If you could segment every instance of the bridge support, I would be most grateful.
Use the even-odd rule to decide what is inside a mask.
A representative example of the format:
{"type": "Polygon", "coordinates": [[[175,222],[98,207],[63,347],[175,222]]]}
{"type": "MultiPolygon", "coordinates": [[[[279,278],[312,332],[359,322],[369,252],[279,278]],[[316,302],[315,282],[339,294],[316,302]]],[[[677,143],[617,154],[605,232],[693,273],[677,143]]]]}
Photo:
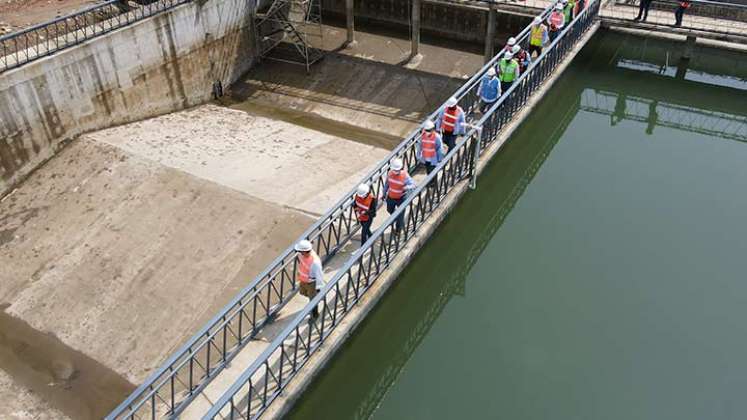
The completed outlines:
{"type": "Polygon", "coordinates": [[[345,4],[347,27],[347,35],[346,46],[351,47],[355,46],[354,27],[354,0],[346,0],[345,4]]]}
{"type": "Polygon", "coordinates": [[[411,23],[411,48],[410,59],[416,58],[419,54],[420,34],[420,26],[421,20],[420,18],[421,0],[413,0],[412,4],[411,23]]]}
{"type": "Polygon", "coordinates": [[[489,6],[488,15],[487,29],[485,41],[485,53],[484,62],[486,63],[491,60],[494,54],[495,34],[496,30],[497,12],[495,6],[492,2],[489,6]]]}
{"type": "Polygon", "coordinates": [[[694,48],[696,41],[696,37],[692,35],[688,35],[685,42],[685,45],[683,53],[682,58],[685,59],[689,60],[692,56],[694,48]]]}

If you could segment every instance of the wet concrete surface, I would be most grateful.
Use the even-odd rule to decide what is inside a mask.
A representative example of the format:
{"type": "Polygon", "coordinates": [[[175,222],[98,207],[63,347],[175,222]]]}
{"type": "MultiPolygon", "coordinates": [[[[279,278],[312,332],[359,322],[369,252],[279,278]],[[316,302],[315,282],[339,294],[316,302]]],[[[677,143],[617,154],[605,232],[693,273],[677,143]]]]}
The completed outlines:
{"type": "Polygon", "coordinates": [[[70,418],[84,420],[101,418],[119,404],[123,395],[128,395],[136,387],[118,374],[100,363],[66,345],[52,334],[45,334],[33,328],[27,323],[4,312],[10,304],[2,304],[0,308],[0,368],[12,376],[15,382],[32,391],[53,405],[70,418]]]}

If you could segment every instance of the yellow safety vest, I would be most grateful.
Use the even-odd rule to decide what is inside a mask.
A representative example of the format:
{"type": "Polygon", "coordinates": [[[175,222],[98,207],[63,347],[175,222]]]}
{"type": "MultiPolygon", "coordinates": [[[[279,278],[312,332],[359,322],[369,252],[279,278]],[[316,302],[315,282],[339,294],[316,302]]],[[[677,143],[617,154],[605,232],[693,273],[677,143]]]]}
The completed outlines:
{"type": "Polygon", "coordinates": [[[531,30],[530,41],[530,45],[541,46],[543,45],[543,41],[544,35],[546,31],[546,27],[541,24],[540,25],[532,26],[531,30]]]}

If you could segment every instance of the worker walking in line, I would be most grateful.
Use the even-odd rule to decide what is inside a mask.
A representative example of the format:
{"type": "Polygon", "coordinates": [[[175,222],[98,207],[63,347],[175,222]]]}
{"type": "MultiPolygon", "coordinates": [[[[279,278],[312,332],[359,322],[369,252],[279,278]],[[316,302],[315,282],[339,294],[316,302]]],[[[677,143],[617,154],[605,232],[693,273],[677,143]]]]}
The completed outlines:
{"type": "Polygon", "coordinates": [[[524,50],[523,50],[519,44],[518,44],[513,47],[512,53],[514,58],[519,65],[519,69],[520,73],[524,73],[528,67],[531,63],[531,59],[529,54],[524,50]]]}
{"type": "Polygon", "coordinates": [[[513,52],[508,52],[503,56],[499,62],[499,76],[501,83],[501,91],[505,94],[520,74],[519,64],[513,57],[513,52]]]}
{"type": "Polygon", "coordinates": [[[371,227],[374,217],[375,219],[377,208],[377,199],[370,192],[370,187],[366,184],[360,184],[357,189],[354,199],[353,206],[357,219],[361,226],[361,246],[372,236],[371,227]]]}
{"type": "Polygon", "coordinates": [[[436,120],[436,128],[441,131],[443,140],[448,147],[449,151],[455,147],[458,136],[466,133],[466,118],[463,110],[458,104],[456,97],[452,97],[447,100],[444,108],[440,110],[436,120]]]}
{"type": "Polygon", "coordinates": [[[438,164],[443,159],[442,144],[442,140],[440,135],[435,129],[435,125],[431,120],[427,120],[424,125],[424,128],[417,146],[416,154],[419,161],[425,165],[426,171],[429,175],[433,171],[438,164]]]}
{"type": "Polygon", "coordinates": [[[480,113],[485,114],[490,107],[494,104],[501,95],[501,84],[494,67],[490,67],[487,71],[481,82],[479,89],[479,94],[481,103],[480,106],[480,113]]]}
{"type": "MultiPolygon", "coordinates": [[[[390,215],[394,213],[399,206],[404,202],[407,192],[415,186],[414,182],[404,167],[403,160],[396,158],[391,162],[390,170],[387,175],[387,180],[384,186],[384,196],[386,197],[387,211],[390,215]]],[[[395,228],[398,233],[404,225],[404,212],[402,212],[396,221],[395,228]]]]}
{"type": "Polygon", "coordinates": [[[548,18],[549,32],[550,42],[554,41],[561,32],[564,27],[565,23],[564,7],[562,3],[558,2],[548,18]]]}
{"type": "MultiPolygon", "coordinates": [[[[310,301],[313,299],[324,284],[322,263],[318,255],[313,251],[311,242],[307,240],[301,240],[295,245],[294,249],[299,253],[297,257],[297,277],[299,282],[300,294],[307,297],[310,301]]],[[[315,319],[320,315],[316,306],[312,309],[311,320],[315,319]]]]}
{"type": "Polygon", "coordinates": [[[503,49],[502,52],[508,52],[512,51],[513,47],[517,44],[517,41],[515,37],[510,37],[507,41],[507,43],[503,49]]]}
{"type": "Polygon", "coordinates": [[[535,17],[530,31],[530,43],[528,51],[530,56],[536,52],[538,56],[542,54],[543,47],[549,42],[548,28],[542,21],[541,17],[535,17]]]}
{"type": "Polygon", "coordinates": [[[675,22],[674,26],[676,27],[680,27],[682,23],[682,19],[684,14],[686,10],[690,8],[692,2],[688,1],[680,1],[680,2],[677,8],[674,13],[675,15],[675,22]]]}
{"type": "Polygon", "coordinates": [[[575,18],[575,12],[576,0],[562,0],[564,7],[563,11],[565,20],[564,19],[564,24],[567,25],[575,18]]]}
{"type": "Polygon", "coordinates": [[[641,21],[645,22],[647,18],[648,13],[652,0],[640,0],[639,6],[639,10],[638,14],[636,18],[634,18],[634,21],[641,21]]]}

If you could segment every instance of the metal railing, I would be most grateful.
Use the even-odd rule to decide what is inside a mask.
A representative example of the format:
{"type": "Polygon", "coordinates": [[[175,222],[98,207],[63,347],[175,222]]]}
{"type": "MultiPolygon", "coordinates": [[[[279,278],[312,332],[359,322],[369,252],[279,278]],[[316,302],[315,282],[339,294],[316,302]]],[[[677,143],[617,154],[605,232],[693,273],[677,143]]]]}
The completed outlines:
{"type": "Polygon", "coordinates": [[[103,3],[89,7],[77,12],[0,37],[0,73],[44,57],[123,27],[169,10],[179,5],[191,2],[193,0],[168,0],[144,1],[135,8],[131,8],[126,1],[118,0],[109,0],[103,3]]]}
{"type": "MultiPolygon", "coordinates": [[[[149,417],[153,419],[163,416],[179,414],[265,325],[294,297],[297,291],[296,270],[296,253],[291,245],[195,335],[171,357],[108,416],[107,420],[149,417]]],[[[311,240],[316,251],[325,262],[331,259],[351,238],[360,229],[352,208],[354,188],[298,238],[311,240]]],[[[401,157],[409,169],[413,170],[417,167],[416,146],[421,130],[416,129],[373,170],[361,182],[369,184],[373,194],[381,195],[391,160],[401,157]]],[[[502,54],[498,54],[454,94],[466,112],[470,113],[477,105],[479,84],[487,68],[496,65],[502,54]]],[[[526,46],[528,42],[529,26],[516,37],[526,46]]],[[[432,120],[443,105],[427,117],[432,120]]],[[[549,7],[540,14],[545,17],[549,12],[549,7]]]]}
{"type": "MultiPolygon", "coordinates": [[[[701,0],[693,0],[690,7],[684,11],[681,25],[678,29],[733,36],[747,37],[747,4],[701,0]]],[[[646,21],[635,23],[639,25],[664,26],[672,27],[675,22],[675,11],[680,4],[680,0],[654,0],[651,4],[646,21]]],[[[600,12],[600,16],[606,20],[613,20],[621,22],[632,21],[639,13],[639,0],[615,0],[609,2],[600,12]]]]}
{"type": "Polygon", "coordinates": [[[359,300],[434,211],[457,186],[476,175],[476,158],[495,140],[502,129],[576,44],[583,33],[591,27],[599,10],[599,0],[594,1],[572,22],[498,101],[494,104],[465,137],[425,179],[409,194],[404,202],[345,265],[335,275],[258,358],[243,373],[202,419],[254,419],[259,417],[359,300]],[[322,306],[317,320],[310,319],[312,308],[322,306]],[[406,218],[402,229],[396,229],[396,219],[402,215],[406,218]]]}

